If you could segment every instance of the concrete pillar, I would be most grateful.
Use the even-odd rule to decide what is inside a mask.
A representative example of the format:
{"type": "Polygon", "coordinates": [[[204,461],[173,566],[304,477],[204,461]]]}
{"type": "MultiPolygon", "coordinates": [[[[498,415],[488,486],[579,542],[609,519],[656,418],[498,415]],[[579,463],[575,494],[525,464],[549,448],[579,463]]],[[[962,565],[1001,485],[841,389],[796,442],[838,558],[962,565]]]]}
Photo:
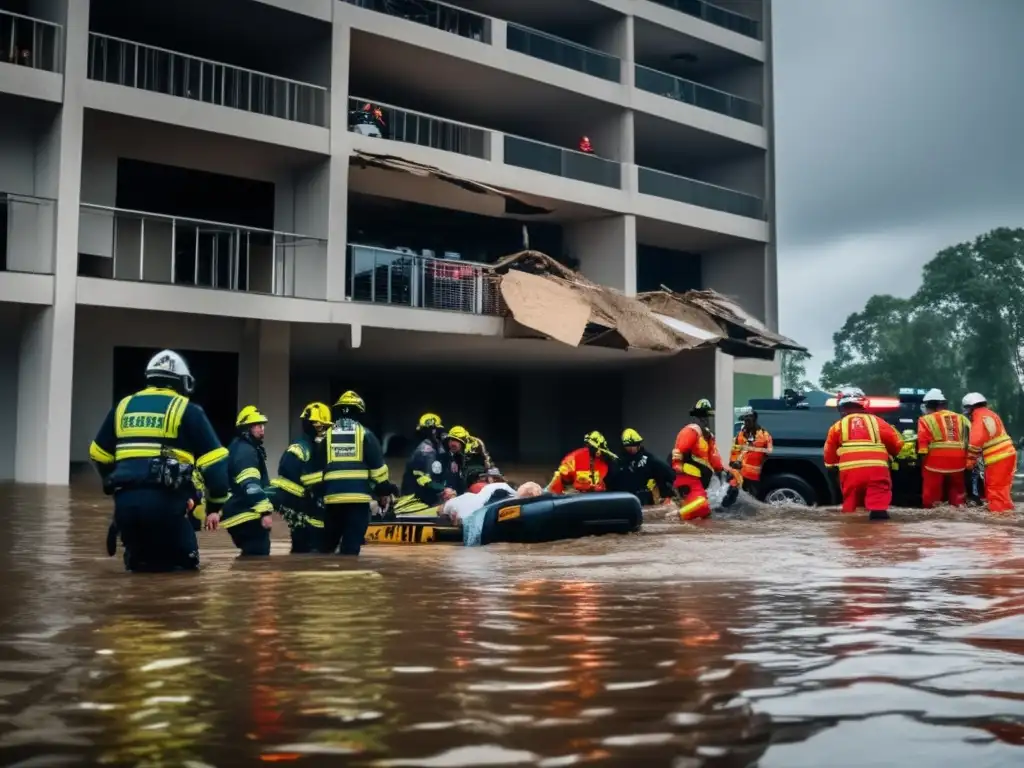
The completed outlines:
{"type": "Polygon", "coordinates": [[[766,257],[766,245],[756,243],[739,247],[705,252],[701,258],[701,272],[703,287],[717,291],[736,300],[742,308],[764,323],[771,302],[777,290],[777,286],[770,284],[769,274],[774,275],[774,271],[770,266],[770,257],[766,257]]]}
{"type": "Polygon", "coordinates": [[[628,295],[636,295],[636,220],[634,215],[621,215],[572,223],[564,228],[568,252],[580,261],[580,270],[585,277],[600,284],[614,288],[628,295]]]}
{"type": "Polygon", "coordinates": [[[731,446],[734,417],[734,380],[735,370],[733,357],[716,349],[715,354],[715,383],[712,401],[715,406],[716,414],[713,430],[718,438],[720,450],[724,453],[723,461],[727,460],[731,446]]]}
{"type": "Polygon", "coordinates": [[[326,278],[326,299],[332,301],[344,301],[346,297],[347,281],[346,266],[349,161],[351,148],[347,133],[349,86],[349,65],[351,42],[351,26],[343,21],[344,3],[335,3],[335,15],[333,27],[331,81],[331,156],[329,161],[327,237],[326,278]]]}
{"type": "Polygon", "coordinates": [[[276,468],[276,463],[290,441],[293,421],[290,398],[290,347],[291,329],[288,323],[254,320],[247,320],[243,332],[242,349],[239,362],[238,400],[240,409],[247,405],[256,405],[269,419],[265,444],[272,475],[276,468]]]}

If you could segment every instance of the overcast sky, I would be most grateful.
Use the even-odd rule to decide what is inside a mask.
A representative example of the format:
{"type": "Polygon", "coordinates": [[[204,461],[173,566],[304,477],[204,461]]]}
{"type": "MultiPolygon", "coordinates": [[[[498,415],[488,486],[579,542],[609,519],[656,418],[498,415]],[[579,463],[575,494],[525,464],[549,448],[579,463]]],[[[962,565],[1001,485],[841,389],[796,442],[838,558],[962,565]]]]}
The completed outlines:
{"type": "Polygon", "coordinates": [[[997,226],[1024,226],[1024,0],[773,0],[775,75],[780,329],[810,348],[815,358],[809,369],[813,379],[832,352],[831,334],[874,293],[911,294],[920,284],[920,268],[942,247],[966,240],[997,226]]]}

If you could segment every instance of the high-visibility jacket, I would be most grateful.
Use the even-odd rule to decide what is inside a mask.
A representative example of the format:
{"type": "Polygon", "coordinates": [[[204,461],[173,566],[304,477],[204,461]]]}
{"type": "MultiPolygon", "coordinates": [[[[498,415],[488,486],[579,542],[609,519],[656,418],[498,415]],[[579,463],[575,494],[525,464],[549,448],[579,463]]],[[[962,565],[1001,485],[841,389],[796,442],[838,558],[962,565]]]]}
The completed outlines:
{"type": "Polygon", "coordinates": [[[609,466],[606,460],[598,454],[592,461],[589,447],[582,447],[572,452],[564,457],[547,488],[548,491],[559,494],[564,493],[568,488],[572,488],[579,492],[600,491],[606,490],[606,479],[609,473],[609,466]]]}
{"type": "Polygon", "coordinates": [[[752,437],[744,430],[740,430],[733,445],[730,459],[730,463],[741,462],[740,474],[746,480],[758,481],[761,476],[763,464],[767,454],[773,451],[773,442],[772,437],[768,431],[762,428],[758,427],[752,437]]]}
{"type": "Polygon", "coordinates": [[[706,486],[714,472],[722,472],[724,468],[714,435],[709,432],[705,435],[704,430],[697,424],[688,424],[678,434],[671,455],[671,466],[677,474],[700,478],[706,486]]]}
{"type": "Polygon", "coordinates": [[[338,505],[370,503],[372,492],[378,484],[389,482],[389,470],[385,462],[382,449],[375,435],[353,419],[343,418],[336,421],[326,436],[326,453],[321,494],[325,505],[329,509],[338,505]]]}
{"type": "Polygon", "coordinates": [[[970,423],[967,417],[946,409],[923,415],[918,422],[917,453],[924,458],[923,467],[929,471],[950,474],[965,471],[967,464],[967,446],[970,429],[970,423]]]}
{"type": "Polygon", "coordinates": [[[986,468],[1006,459],[1016,458],[1016,450],[1012,439],[1007,433],[1000,417],[989,408],[981,407],[974,409],[971,415],[971,423],[968,453],[968,467],[973,469],[979,457],[983,459],[986,468]]]}
{"type": "Polygon", "coordinates": [[[885,467],[888,471],[890,464],[890,457],[898,456],[903,446],[903,439],[893,426],[873,414],[860,412],[845,415],[830,428],[824,446],[824,461],[827,468],[838,467],[840,473],[849,470],[871,467],[885,467]]]}

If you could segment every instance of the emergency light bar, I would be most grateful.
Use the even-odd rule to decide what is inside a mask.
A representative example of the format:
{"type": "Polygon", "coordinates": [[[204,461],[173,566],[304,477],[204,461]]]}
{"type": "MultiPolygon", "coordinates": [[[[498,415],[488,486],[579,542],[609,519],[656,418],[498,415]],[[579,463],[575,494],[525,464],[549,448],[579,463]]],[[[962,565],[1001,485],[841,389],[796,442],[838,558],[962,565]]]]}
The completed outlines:
{"type": "MultiPolygon", "coordinates": [[[[902,404],[898,398],[884,397],[870,397],[866,399],[866,408],[870,410],[899,410],[902,404]]],[[[836,407],[838,402],[837,398],[833,397],[828,399],[825,404],[826,407],[836,407]]]]}

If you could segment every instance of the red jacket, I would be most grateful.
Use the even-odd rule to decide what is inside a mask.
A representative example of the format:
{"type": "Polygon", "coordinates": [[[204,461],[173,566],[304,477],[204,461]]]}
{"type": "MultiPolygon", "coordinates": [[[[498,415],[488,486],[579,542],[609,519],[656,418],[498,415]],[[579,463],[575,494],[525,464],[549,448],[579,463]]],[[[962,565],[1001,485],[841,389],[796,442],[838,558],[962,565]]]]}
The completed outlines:
{"type": "Polygon", "coordinates": [[[600,491],[606,490],[605,481],[609,472],[609,465],[599,454],[592,462],[589,447],[582,447],[565,456],[546,490],[562,495],[568,488],[572,488],[579,492],[600,491]]]}
{"type": "Polygon", "coordinates": [[[898,455],[902,449],[903,441],[899,433],[889,424],[873,414],[858,412],[844,416],[830,428],[824,447],[824,461],[827,467],[838,467],[840,474],[848,470],[869,467],[890,467],[890,458],[898,455]]]}

